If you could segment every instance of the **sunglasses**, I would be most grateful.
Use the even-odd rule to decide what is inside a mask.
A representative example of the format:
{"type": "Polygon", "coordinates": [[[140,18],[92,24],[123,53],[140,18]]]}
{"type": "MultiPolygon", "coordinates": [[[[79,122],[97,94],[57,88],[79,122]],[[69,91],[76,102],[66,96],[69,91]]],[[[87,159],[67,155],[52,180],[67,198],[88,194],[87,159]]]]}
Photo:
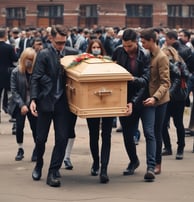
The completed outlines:
{"type": "Polygon", "coordinates": [[[60,45],[58,46],[63,45],[67,42],[65,41],[54,41],[56,45],[60,45]]]}

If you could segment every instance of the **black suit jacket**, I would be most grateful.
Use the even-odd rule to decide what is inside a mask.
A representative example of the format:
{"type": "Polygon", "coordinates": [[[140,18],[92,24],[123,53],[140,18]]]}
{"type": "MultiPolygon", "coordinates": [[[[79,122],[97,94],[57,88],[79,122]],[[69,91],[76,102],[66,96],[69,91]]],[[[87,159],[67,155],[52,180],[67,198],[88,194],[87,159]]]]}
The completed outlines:
{"type": "Polygon", "coordinates": [[[16,63],[18,59],[14,49],[11,45],[4,42],[5,41],[0,41],[0,88],[9,88],[10,80],[10,68],[13,67],[13,64],[15,61],[16,63]]]}
{"type": "MultiPolygon", "coordinates": [[[[31,80],[31,99],[35,100],[37,105],[37,109],[41,111],[45,111],[47,112],[52,111],[54,110],[55,100],[54,96],[55,92],[55,85],[57,80],[59,76],[58,72],[59,70],[63,71],[62,77],[64,85],[63,86],[64,95],[66,96],[65,89],[65,83],[66,77],[65,70],[61,65],[59,61],[58,56],[55,49],[51,46],[47,48],[40,51],[37,56],[31,80]]],[[[78,53],[75,49],[66,46],[62,53],[63,56],[68,55],[74,55],[78,53]]],[[[66,106],[68,105],[66,102],[66,106]]]]}
{"type": "MultiPolygon", "coordinates": [[[[24,49],[24,46],[25,38],[24,38],[20,40],[19,44],[18,57],[20,56],[24,49]]],[[[32,47],[34,39],[33,37],[29,38],[28,37],[26,44],[26,49],[28,47],[32,47]]]]}

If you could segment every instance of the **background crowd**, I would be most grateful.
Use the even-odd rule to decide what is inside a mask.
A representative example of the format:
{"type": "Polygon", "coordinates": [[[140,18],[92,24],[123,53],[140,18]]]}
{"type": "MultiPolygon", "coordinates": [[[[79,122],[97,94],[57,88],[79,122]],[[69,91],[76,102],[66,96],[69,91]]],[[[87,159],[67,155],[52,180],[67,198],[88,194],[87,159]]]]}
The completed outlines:
{"type": "Polygon", "coordinates": [[[66,169],[74,169],[70,157],[76,135],[74,130],[77,117],[69,111],[64,87],[61,82],[67,78],[60,65],[60,58],[66,55],[79,54],[86,52],[96,55],[105,55],[128,70],[133,76],[133,80],[128,82],[128,116],[124,117],[112,117],[87,119],[90,141],[89,141],[93,162],[91,169],[91,175],[96,177],[100,173],[100,183],[107,183],[109,179],[107,172],[111,146],[111,131],[118,126],[117,131],[123,133],[124,145],[129,158],[129,163],[122,175],[132,175],[140,164],[136,151],[136,147],[140,137],[138,128],[140,118],[142,122],[143,130],[146,142],[146,149],[147,169],[144,177],[145,181],[153,181],[156,174],[161,174],[162,155],[173,155],[168,129],[170,126],[170,117],[172,117],[177,133],[177,144],[176,159],[181,161],[184,157],[185,135],[194,135],[194,109],[193,105],[194,81],[194,36],[192,32],[186,29],[174,30],[165,28],[133,29],[114,27],[102,28],[98,27],[91,29],[74,27],[67,30],[58,25],[45,28],[31,28],[21,29],[17,27],[10,29],[0,28],[0,93],[1,107],[5,113],[10,113],[10,119],[13,123],[12,133],[16,135],[16,141],[18,145],[18,150],[14,160],[19,161],[24,158],[24,150],[23,146],[25,121],[27,116],[31,127],[35,146],[32,151],[31,160],[37,162],[32,174],[33,180],[39,180],[41,176],[45,146],[51,121],[54,121],[55,133],[55,142],[47,179],[47,184],[51,186],[60,186],[59,171],[63,161],[66,169]],[[191,114],[188,126],[183,125],[185,107],[190,107],[191,114]],[[49,95],[40,99],[38,94],[41,90],[49,95]],[[102,139],[101,153],[99,151],[99,136],[100,132],[102,139]],[[65,126],[58,122],[66,122],[65,126]],[[43,89],[36,90],[42,85],[43,89]],[[48,72],[47,66],[51,67],[48,72]],[[59,110],[64,107],[64,111],[59,110]]]}

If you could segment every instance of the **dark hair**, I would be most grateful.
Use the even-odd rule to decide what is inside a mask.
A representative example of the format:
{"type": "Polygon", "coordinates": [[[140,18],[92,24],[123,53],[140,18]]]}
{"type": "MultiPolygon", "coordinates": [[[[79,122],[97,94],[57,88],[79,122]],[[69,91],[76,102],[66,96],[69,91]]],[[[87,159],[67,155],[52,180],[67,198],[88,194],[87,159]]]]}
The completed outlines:
{"type": "Polygon", "coordinates": [[[148,29],[144,29],[142,32],[141,30],[140,37],[148,41],[150,41],[152,38],[154,42],[157,42],[157,38],[156,31],[154,29],[150,28],[148,29]]]}
{"type": "Polygon", "coordinates": [[[138,36],[136,31],[135,31],[132,29],[125,29],[123,33],[122,40],[126,41],[131,40],[132,41],[136,41],[138,36]]]}
{"type": "Polygon", "coordinates": [[[184,36],[188,37],[189,40],[191,36],[191,32],[185,29],[183,29],[179,31],[179,33],[183,33],[184,35],[184,36]]]}
{"type": "Polygon", "coordinates": [[[101,28],[97,28],[94,32],[97,34],[103,34],[103,30],[101,28]]]}
{"type": "Polygon", "coordinates": [[[66,28],[61,25],[53,25],[51,29],[51,35],[52,37],[56,37],[57,33],[58,34],[62,36],[67,36],[67,30],[65,29],[66,28]]]}
{"type": "Polygon", "coordinates": [[[33,41],[33,46],[35,42],[43,42],[43,40],[39,37],[35,37],[33,41]]]}
{"type": "Polygon", "coordinates": [[[0,38],[2,38],[6,36],[6,29],[4,28],[0,28],[0,38]]]}
{"type": "Polygon", "coordinates": [[[100,40],[98,39],[94,39],[92,40],[91,40],[86,51],[88,53],[92,53],[92,46],[94,43],[98,43],[100,47],[101,51],[101,55],[106,55],[106,52],[100,40]]]}
{"type": "Polygon", "coordinates": [[[177,40],[178,39],[178,35],[176,31],[168,31],[166,34],[166,35],[169,39],[173,39],[177,40]]]}

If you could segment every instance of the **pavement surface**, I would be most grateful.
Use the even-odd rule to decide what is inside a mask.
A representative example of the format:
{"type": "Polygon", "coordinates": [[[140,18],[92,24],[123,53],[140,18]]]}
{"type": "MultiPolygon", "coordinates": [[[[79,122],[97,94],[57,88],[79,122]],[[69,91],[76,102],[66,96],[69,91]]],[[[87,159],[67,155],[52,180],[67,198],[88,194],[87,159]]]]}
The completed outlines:
{"type": "MultiPolygon", "coordinates": [[[[173,148],[173,155],[169,156],[163,157],[162,168],[162,173],[156,177],[155,182],[150,183],[144,182],[143,178],[146,170],[145,147],[145,141],[140,124],[141,138],[137,150],[140,161],[140,166],[132,176],[123,176],[121,172],[126,168],[129,161],[126,154],[121,133],[115,133],[116,129],[113,129],[112,136],[111,156],[108,171],[110,180],[108,184],[100,184],[98,176],[96,177],[90,175],[90,170],[92,162],[89,147],[88,131],[85,119],[78,118],[76,129],[77,134],[71,157],[72,162],[74,167],[72,171],[65,170],[63,165],[60,171],[62,175],[61,184],[61,188],[53,188],[46,185],[46,178],[54,139],[53,132],[53,128],[51,127],[44,158],[44,165],[42,177],[40,181],[32,181],[31,174],[35,164],[31,160],[31,156],[34,145],[28,122],[26,121],[24,144],[25,158],[21,161],[15,161],[15,156],[17,152],[17,146],[15,136],[11,134],[12,125],[9,121],[10,117],[2,112],[1,114],[0,133],[0,202],[86,202],[162,202],[194,202],[194,153],[192,153],[193,147],[193,137],[186,137],[186,145],[183,160],[175,160],[176,148],[176,130],[171,122],[170,132],[173,148]]],[[[187,107],[184,117],[185,128],[188,126],[189,111],[187,107]]]]}

